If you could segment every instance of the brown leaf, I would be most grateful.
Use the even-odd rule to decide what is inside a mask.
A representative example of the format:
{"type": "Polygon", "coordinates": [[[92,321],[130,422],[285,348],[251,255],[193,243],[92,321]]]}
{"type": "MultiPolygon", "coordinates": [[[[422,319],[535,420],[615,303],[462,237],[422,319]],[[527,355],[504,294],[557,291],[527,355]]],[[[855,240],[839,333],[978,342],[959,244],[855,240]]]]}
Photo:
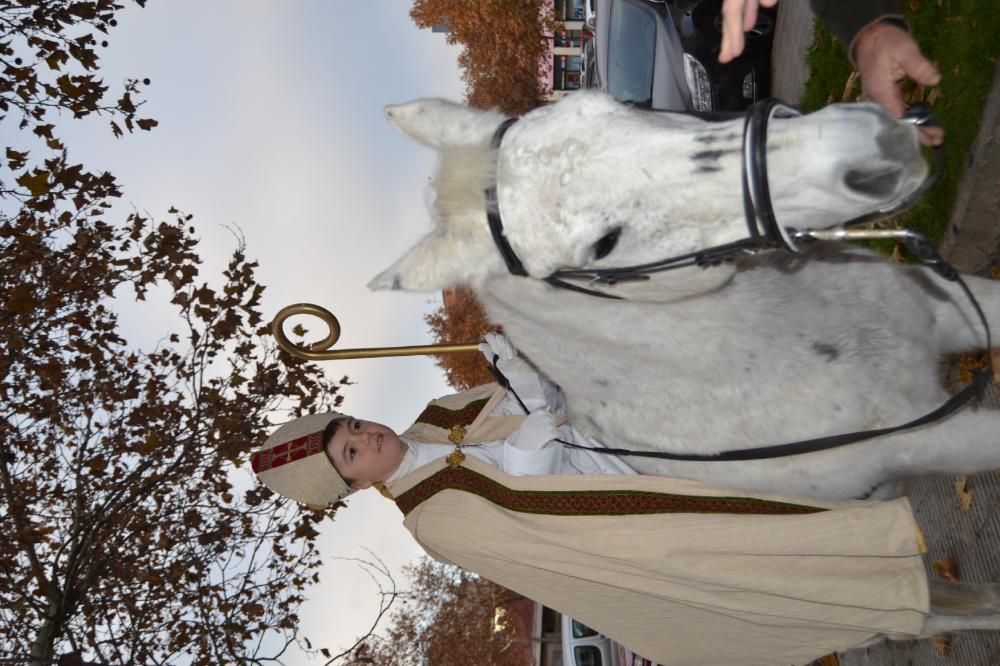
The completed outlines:
{"type": "Polygon", "coordinates": [[[854,69],[849,76],[845,84],[841,100],[843,102],[850,102],[853,96],[853,92],[857,85],[859,78],[858,72],[854,69]]]}
{"type": "Polygon", "coordinates": [[[944,633],[946,634],[939,634],[933,637],[932,642],[934,648],[941,656],[948,656],[951,649],[952,638],[950,634],[944,633]]]}
{"type": "Polygon", "coordinates": [[[31,173],[26,172],[16,179],[17,183],[28,189],[33,197],[41,196],[49,192],[50,187],[48,178],[50,174],[47,170],[34,169],[31,173]]]}
{"type": "Polygon", "coordinates": [[[894,263],[901,264],[906,263],[906,260],[904,252],[902,243],[897,243],[894,247],[892,252],[891,259],[894,263]]]}
{"type": "Polygon", "coordinates": [[[261,604],[255,602],[251,602],[243,605],[241,609],[247,616],[255,618],[263,616],[265,609],[261,604]]]}
{"type": "Polygon", "coordinates": [[[932,567],[939,577],[951,582],[957,582],[957,569],[953,560],[949,556],[942,559],[932,561],[932,567]]]}
{"type": "Polygon", "coordinates": [[[23,167],[29,153],[16,151],[9,147],[6,150],[6,155],[8,162],[8,168],[13,171],[21,169],[23,167]]]}
{"type": "Polygon", "coordinates": [[[968,511],[971,507],[973,499],[973,492],[967,488],[967,477],[963,475],[956,478],[954,484],[956,494],[959,500],[959,507],[964,511],[968,511]]]}

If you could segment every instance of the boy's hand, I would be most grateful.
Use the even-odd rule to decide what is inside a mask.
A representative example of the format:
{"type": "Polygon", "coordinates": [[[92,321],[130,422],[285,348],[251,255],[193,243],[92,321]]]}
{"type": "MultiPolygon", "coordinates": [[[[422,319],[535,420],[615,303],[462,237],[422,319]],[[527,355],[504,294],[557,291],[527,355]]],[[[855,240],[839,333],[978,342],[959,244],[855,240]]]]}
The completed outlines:
{"type": "Polygon", "coordinates": [[[527,416],[517,431],[508,437],[507,443],[521,450],[530,451],[541,449],[549,442],[559,437],[559,432],[552,414],[544,410],[536,410],[527,416]]]}
{"type": "Polygon", "coordinates": [[[484,342],[479,345],[479,349],[489,363],[493,363],[494,355],[497,355],[499,361],[508,361],[516,357],[517,353],[516,349],[507,337],[501,333],[491,332],[484,335],[484,342]]]}

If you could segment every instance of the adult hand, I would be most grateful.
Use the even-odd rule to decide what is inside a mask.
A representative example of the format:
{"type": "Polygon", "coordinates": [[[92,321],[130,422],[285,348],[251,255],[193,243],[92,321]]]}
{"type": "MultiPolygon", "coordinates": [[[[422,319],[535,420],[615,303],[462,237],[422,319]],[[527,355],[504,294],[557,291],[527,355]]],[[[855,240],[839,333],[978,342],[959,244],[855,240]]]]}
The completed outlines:
{"type": "Polygon", "coordinates": [[[772,7],[777,4],[777,0],[724,0],[722,10],[723,26],[719,62],[724,63],[729,62],[741,54],[744,48],[744,34],[755,25],[759,7],[772,7]]]}
{"type": "MultiPolygon", "coordinates": [[[[901,117],[906,109],[899,82],[908,77],[919,84],[929,86],[939,84],[941,76],[936,67],[925,58],[916,42],[908,32],[891,23],[877,22],[863,29],[855,39],[854,51],[855,61],[862,80],[862,91],[867,98],[881,105],[894,117],[901,117]]],[[[942,142],[944,133],[943,128],[922,126],[920,130],[921,142],[925,145],[938,145],[942,142]]]]}
{"type": "Polygon", "coordinates": [[[491,332],[484,335],[484,342],[479,345],[479,349],[489,363],[493,363],[494,355],[497,355],[499,361],[508,361],[514,358],[517,353],[515,348],[508,338],[501,333],[491,332]]]}

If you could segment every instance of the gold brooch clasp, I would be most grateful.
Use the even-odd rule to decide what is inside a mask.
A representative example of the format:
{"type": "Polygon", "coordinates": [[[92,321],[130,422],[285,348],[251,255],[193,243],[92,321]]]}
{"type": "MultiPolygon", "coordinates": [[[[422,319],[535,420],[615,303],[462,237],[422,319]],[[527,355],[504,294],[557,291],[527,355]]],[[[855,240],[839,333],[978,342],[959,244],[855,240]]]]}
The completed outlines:
{"type": "Polygon", "coordinates": [[[456,425],[450,429],[448,436],[448,440],[454,444],[459,446],[463,442],[467,432],[466,426],[456,425]]]}

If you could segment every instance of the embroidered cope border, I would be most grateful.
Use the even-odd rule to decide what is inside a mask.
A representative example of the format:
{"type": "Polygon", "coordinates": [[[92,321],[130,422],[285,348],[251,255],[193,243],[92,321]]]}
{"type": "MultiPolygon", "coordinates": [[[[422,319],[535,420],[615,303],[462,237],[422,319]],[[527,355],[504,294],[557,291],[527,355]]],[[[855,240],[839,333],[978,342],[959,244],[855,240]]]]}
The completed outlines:
{"type": "Polygon", "coordinates": [[[415,422],[427,424],[448,430],[456,426],[467,426],[473,422],[488,401],[487,399],[480,399],[469,403],[463,408],[459,410],[453,410],[435,405],[428,405],[418,417],[415,422]]]}
{"type": "Polygon", "coordinates": [[[517,512],[556,515],[625,515],[671,513],[699,513],[788,515],[818,513],[827,509],[748,497],[694,496],[644,491],[617,490],[581,491],[540,491],[511,489],[483,475],[463,467],[444,468],[396,498],[397,505],[405,515],[434,495],[445,490],[452,489],[475,494],[502,508],[517,512]]]}

